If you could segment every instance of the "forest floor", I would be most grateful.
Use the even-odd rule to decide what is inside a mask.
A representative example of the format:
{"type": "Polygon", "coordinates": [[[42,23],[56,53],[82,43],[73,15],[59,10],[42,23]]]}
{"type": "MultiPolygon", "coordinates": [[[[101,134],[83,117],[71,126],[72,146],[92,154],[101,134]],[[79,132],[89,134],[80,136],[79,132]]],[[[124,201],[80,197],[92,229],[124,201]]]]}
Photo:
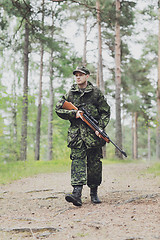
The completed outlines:
{"type": "Polygon", "coordinates": [[[103,182],[99,190],[99,197],[102,201],[102,204],[95,205],[91,204],[88,187],[84,185],[82,198],[83,202],[82,207],[77,207],[72,204],[65,201],[64,197],[66,192],[71,192],[70,179],[70,172],[64,173],[41,174],[34,177],[27,178],[16,181],[10,184],[0,185],[0,240],[8,240],[45,239],[50,240],[54,239],[61,240],[73,239],[92,240],[130,240],[141,239],[145,240],[160,239],[160,176],[156,177],[151,174],[146,174],[147,165],[143,163],[136,164],[134,163],[129,163],[125,164],[103,165],[103,182]]]}

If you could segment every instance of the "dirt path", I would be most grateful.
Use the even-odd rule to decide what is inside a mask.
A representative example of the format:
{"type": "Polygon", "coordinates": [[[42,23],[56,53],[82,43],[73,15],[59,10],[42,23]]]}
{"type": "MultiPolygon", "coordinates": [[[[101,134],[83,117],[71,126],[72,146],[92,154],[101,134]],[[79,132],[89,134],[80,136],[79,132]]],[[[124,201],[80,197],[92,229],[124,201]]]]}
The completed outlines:
{"type": "Polygon", "coordinates": [[[99,190],[99,196],[103,204],[95,205],[90,203],[89,189],[86,185],[83,190],[83,203],[82,207],[76,207],[64,200],[65,193],[71,191],[70,182],[70,173],[63,173],[43,174],[30,178],[20,180],[8,185],[4,185],[0,186],[0,239],[7,240],[45,239],[50,240],[54,239],[61,240],[73,239],[96,240],[130,240],[141,239],[145,240],[160,239],[160,177],[156,177],[144,174],[144,170],[148,167],[144,164],[118,164],[114,165],[107,165],[103,166],[103,182],[99,190]]]}

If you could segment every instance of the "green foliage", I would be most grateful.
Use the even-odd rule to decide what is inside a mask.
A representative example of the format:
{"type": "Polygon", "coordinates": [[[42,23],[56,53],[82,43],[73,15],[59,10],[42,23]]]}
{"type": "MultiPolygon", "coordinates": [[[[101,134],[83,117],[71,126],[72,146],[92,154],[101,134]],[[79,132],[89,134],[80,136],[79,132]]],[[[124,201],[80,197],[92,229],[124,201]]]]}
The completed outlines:
{"type": "Polygon", "coordinates": [[[148,136],[148,127],[150,127],[151,141],[150,140],[151,148],[151,158],[154,162],[154,159],[156,159],[155,155],[156,153],[156,140],[154,136],[156,135],[154,127],[152,122],[145,122],[143,117],[141,116],[139,116],[138,121],[138,151],[139,157],[147,160],[148,158],[148,146],[147,142],[148,136]]]}
{"type": "Polygon", "coordinates": [[[151,80],[149,77],[149,69],[147,63],[145,66],[145,63],[143,59],[138,60],[133,58],[131,58],[128,64],[125,65],[124,71],[122,76],[122,80],[124,95],[125,95],[124,100],[124,107],[126,107],[128,111],[133,112],[140,112],[147,113],[147,110],[152,107],[152,99],[154,102],[155,98],[154,97],[155,91],[154,87],[152,85],[151,80]],[[127,97],[125,96],[128,95],[127,97]]]}
{"type": "Polygon", "coordinates": [[[159,6],[159,2],[158,0],[158,5],[157,7],[156,3],[152,5],[148,4],[147,8],[144,8],[141,12],[142,15],[145,16],[149,17],[149,20],[156,20],[157,18],[157,10],[159,6]]]}
{"type": "Polygon", "coordinates": [[[147,172],[155,175],[156,176],[160,176],[160,163],[155,163],[155,164],[148,168],[147,172]]]}
{"type": "MultiPolygon", "coordinates": [[[[122,1],[121,4],[121,15],[119,19],[119,22],[121,26],[121,31],[122,37],[125,33],[125,37],[127,35],[131,35],[131,27],[135,26],[134,25],[134,19],[135,17],[134,8],[136,4],[135,2],[127,1],[122,1]]],[[[102,1],[101,6],[101,16],[102,22],[112,29],[112,31],[115,25],[116,17],[115,1],[111,0],[107,1],[102,1]]]]}
{"type": "Polygon", "coordinates": [[[4,145],[5,147],[4,143],[5,144],[4,138],[5,140],[4,127],[5,127],[4,120],[0,114],[0,160],[5,152],[4,145]]]}
{"type": "MultiPolygon", "coordinates": [[[[116,13],[115,9],[115,5],[114,2],[116,1],[110,0],[108,1],[100,1],[101,5],[101,10],[100,14],[102,23],[103,24],[108,27],[112,29],[113,29],[115,22],[115,17],[116,13]]],[[[95,15],[96,17],[96,12],[95,15]]]]}
{"type": "Polygon", "coordinates": [[[126,1],[122,1],[121,4],[121,11],[120,24],[122,27],[122,36],[125,35],[125,36],[128,35],[130,36],[132,33],[133,28],[134,24],[134,20],[135,16],[134,8],[136,4],[135,2],[126,1]]]}
{"type": "Polygon", "coordinates": [[[150,60],[150,65],[151,63],[153,67],[154,64],[156,67],[158,60],[158,35],[152,34],[148,35],[148,36],[144,44],[142,57],[145,57],[145,59],[148,55],[149,59],[153,59],[152,60],[152,61],[150,60]]]}
{"type": "Polygon", "coordinates": [[[115,57],[115,26],[116,20],[119,20],[120,27],[121,47],[121,63],[122,67],[127,61],[129,57],[130,59],[130,52],[128,47],[128,43],[126,40],[127,37],[132,35],[133,33],[133,29],[135,22],[135,2],[127,1],[121,1],[121,4],[120,15],[119,19],[116,19],[116,16],[115,1],[109,0],[111,1],[103,1],[101,13],[102,27],[102,35],[104,39],[104,41],[107,46],[108,47],[110,56],[113,58],[115,57]]]}
{"type": "Polygon", "coordinates": [[[9,24],[5,15],[4,17],[3,15],[0,11],[0,27],[2,31],[6,30],[9,24]]]}
{"type": "Polygon", "coordinates": [[[69,160],[70,150],[67,146],[67,134],[69,125],[69,121],[66,121],[55,116],[53,123],[54,127],[53,140],[53,159],[62,158],[68,158],[69,160]]]}
{"type": "Polygon", "coordinates": [[[12,16],[15,15],[16,17],[20,17],[22,16],[26,18],[29,16],[30,16],[31,12],[31,8],[30,1],[27,0],[26,2],[22,1],[18,1],[14,0],[10,1],[11,0],[2,0],[1,3],[1,7],[3,7],[5,11],[10,15],[8,16],[12,16]]]}

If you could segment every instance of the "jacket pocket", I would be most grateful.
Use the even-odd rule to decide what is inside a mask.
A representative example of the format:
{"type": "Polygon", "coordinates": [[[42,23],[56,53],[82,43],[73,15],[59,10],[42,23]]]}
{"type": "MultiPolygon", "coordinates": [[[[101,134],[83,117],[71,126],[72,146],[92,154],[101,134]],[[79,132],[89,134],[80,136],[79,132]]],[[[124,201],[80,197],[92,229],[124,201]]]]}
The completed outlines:
{"type": "Polygon", "coordinates": [[[70,127],[68,130],[68,137],[67,141],[68,143],[68,147],[73,148],[77,148],[81,147],[82,143],[81,137],[80,134],[80,130],[81,129],[77,128],[70,127]]]}

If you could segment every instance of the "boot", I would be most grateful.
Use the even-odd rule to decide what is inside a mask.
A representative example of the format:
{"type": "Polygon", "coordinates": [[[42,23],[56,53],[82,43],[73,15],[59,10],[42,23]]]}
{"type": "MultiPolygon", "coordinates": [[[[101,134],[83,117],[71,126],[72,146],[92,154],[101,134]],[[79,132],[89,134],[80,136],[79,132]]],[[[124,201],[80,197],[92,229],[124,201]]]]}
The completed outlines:
{"type": "Polygon", "coordinates": [[[65,199],[67,202],[71,202],[74,204],[72,205],[78,206],[82,206],[82,202],[81,198],[82,190],[83,186],[79,185],[75,186],[73,186],[74,188],[72,194],[66,194],[65,199]]]}
{"type": "Polygon", "coordinates": [[[97,204],[101,203],[100,199],[98,197],[97,193],[98,187],[93,187],[95,188],[90,188],[90,192],[91,200],[92,203],[97,204]]]}

